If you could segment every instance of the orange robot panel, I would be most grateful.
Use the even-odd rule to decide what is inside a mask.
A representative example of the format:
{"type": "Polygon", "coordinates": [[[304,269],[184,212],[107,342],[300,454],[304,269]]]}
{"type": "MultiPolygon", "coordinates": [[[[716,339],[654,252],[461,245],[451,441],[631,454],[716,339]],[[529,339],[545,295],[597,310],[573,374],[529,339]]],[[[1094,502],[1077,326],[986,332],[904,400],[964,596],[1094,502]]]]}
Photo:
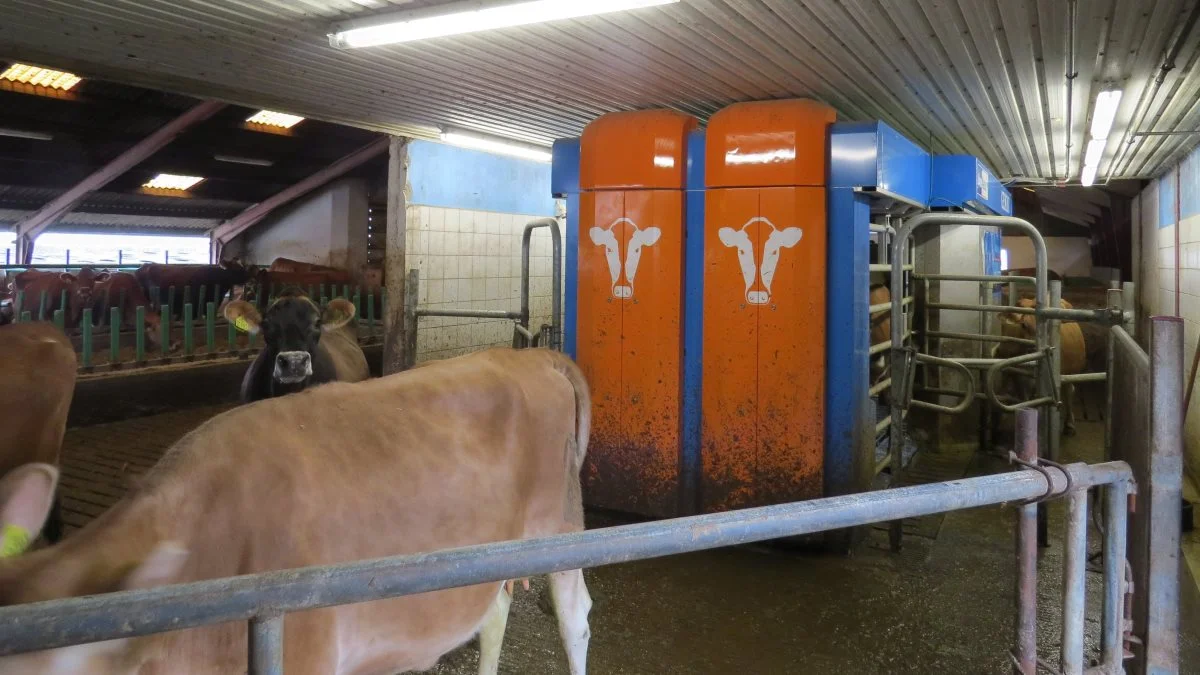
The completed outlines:
{"type": "Polygon", "coordinates": [[[753,502],[758,440],[757,416],[758,384],[758,307],[750,301],[757,281],[757,266],[746,275],[740,261],[760,250],[759,229],[753,223],[759,212],[759,193],[752,189],[711,190],[706,193],[704,259],[702,371],[703,375],[701,410],[701,452],[703,471],[702,492],[705,511],[744,507],[753,502]]]}
{"type": "Polygon", "coordinates": [[[755,506],[823,496],[825,352],[826,243],[825,194],[821,188],[789,188],[760,189],[760,236],[763,242],[759,278],[763,302],[759,305],[758,416],[759,455],[757,465],[755,506]]]}
{"type": "Polygon", "coordinates": [[[624,260],[624,239],[613,237],[613,249],[592,242],[624,216],[624,192],[600,192],[580,194],[580,240],[578,262],[578,317],[577,360],[589,384],[593,403],[591,442],[583,474],[584,482],[594,492],[599,491],[604,496],[599,478],[603,468],[601,460],[610,453],[620,453],[623,443],[621,376],[621,344],[622,314],[617,281],[610,272],[614,262],[624,260]]]}
{"type": "Polygon", "coordinates": [[[580,187],[584,190],[632,188],[655,189],[681,189],[685,183],[685,154],[687,134],[697,126],[697,119],[685,114],[668,110],[643,110],[605,114],[586,126],[581,137],[580,187]]]}
{"type": "Polygon", "coordinates": [[[703,499],[705,511],[741,508],[821,496],[823,466],[825,231],[823,191],[819,187],[709,190],[706,201],[702,414],[703,499]]]}
{"type": "Polygon", "coordinates": [[[680,422],[683,219],[683,195],[677,190],[582,193],[581,198],[579,269],[580,278],[577,358],[592,388],[594,429],[584,473],[588,505],[653,516],[669,516],[677,513],[680,422]]]}
{"type": "Polygon", "coordinates": [[[826,180],[827,126],[836,121],[836,112],[824,103],[803,99],[734,103],[711,116],[706,133],[706,185],[710,187],[815,186],[824,185],[826,180]]]}

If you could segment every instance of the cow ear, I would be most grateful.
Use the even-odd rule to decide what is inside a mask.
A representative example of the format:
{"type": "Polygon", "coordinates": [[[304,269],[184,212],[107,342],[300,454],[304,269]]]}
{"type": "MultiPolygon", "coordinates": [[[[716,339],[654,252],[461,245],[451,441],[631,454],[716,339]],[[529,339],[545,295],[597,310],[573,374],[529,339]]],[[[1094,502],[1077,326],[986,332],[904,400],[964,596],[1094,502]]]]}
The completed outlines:
{"type": "Polygon", "coordinates": [[[657,242],[661,236],[661,229],[657,227],[649,227],[642,230],[643,238],[643,245],[647,246],[651,246],[657,242]]]}
{"type": "Polygon", "coordinates": [[[241,331],[253,334],[260,331],[261,316],[258,310],[250,303],[238,300],[230,303],[225,307],[224,314],[226,320],[233,323],[241,331]]]}
{"type": "Polygon", "coordinates": [[[718,236],[720,240],[725,246],[730,247],[736,246],[737,243],[734,237],[736,232],[732,227],[723,227],[718,230],[718,236]]]}
{"type": "Polygon", "coordinates": [[[61,280],[68,283],[74,283],[76,280],[76,276],[66,272],[64,272],[59,275],[61,280]]]}
{"type": "Polygon", "coordinates": [[[112,277],[111,272],[105,271],[96,275],[93,279],[97,282],[102,282],[106,281],[112,277]]]}
{"type": "Polygon", "coordinates": [[[176,541],[164,541],[158,543],[146,558],[131,569],[121,581],[119,590],[132,590],[152,588],[169,584],[177,580],[180,572],[189,555],[189,551],[176,541]]]}
{"type": "Polygon", "coordinates": [[[41,531],[49,515],[54,502],[54,496],[59,474],[58,470],[52,465],[40,463],[31,463],[16,468],[0,479],[0,558],[15,556],[24,552],[41,531]]]}
{"type": "Polygon", "coordinates": [[[597,245],[601,245],[603,234],[606,231],[602,228],[594,225],[589,231],[589,236],[592,242],[597,245]]]}
{"type": "Polygon", "coordinates": [[[322,330],[327,332],[339,329],[346,325],[355,318],[356,308],[352,302],[342,298],[336,298],[327,304],[322,313],[322,330]]]}

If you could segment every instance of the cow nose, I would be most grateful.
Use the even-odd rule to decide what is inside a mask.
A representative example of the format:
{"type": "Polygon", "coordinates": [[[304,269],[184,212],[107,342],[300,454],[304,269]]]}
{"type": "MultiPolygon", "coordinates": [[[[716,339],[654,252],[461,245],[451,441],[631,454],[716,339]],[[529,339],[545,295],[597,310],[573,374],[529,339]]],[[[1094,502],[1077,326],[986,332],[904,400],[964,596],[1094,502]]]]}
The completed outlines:
{"type": "Polygon", "coordinates": [[[754,304],[758,305],[765,304],[769,301],[769,293],[764,291],[749,291],[747,294],[747,300],[750,304],[754,304]]]}
{"type": "Polygon", "coordinates": [[[633,291],[631,286],[627,285],[618,285],[613,287],[613,296],[619,298],[624,299],[631,298],[633,291]]]}
{"type": "Polygon", "coordinates": [[[285,351],[278,354],[275,361],[274,378],[280,382],[286,384],[298,383],[312,375],[311,357],[307,351],[285,351]]]}

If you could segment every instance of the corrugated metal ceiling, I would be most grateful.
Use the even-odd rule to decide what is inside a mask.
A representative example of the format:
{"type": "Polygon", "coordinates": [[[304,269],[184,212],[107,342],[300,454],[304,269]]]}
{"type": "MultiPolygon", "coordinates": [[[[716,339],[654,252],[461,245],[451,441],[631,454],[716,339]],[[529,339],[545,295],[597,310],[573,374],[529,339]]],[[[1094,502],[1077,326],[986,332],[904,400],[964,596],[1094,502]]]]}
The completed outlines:
{"type": "Polygon", "coordinates": [[[583,125],[602,112],[667,105],[703,117],[735,100],[811,96],[832,104],[844,119],[883,119],[933,151],[978,154],[1005,177],[1059,178],[1077,176],[1094,95],[1103,86],[1123,86],[1125,93],[1099,177],[1147,177],[1167,168],[1200,140],[1196,135],[1133,137],[1131,132],[1200,130],[1200,34],[1187,36],[1175,65],[1159,88],[1153,82],[1168,46],[1198,0],[1080,0],[1074,34],[1076,78],[1068,107],[1069,2],[1065,0],[692,0],[659,8],[378,48],[342,52],[328,47],[325,34],[332,22],[414,3],[377,0],[1,0],[0,56],[73,68],[85,74],[412,135],[430,136],[438,126],[452,126],[538,143],[578,133],[583,125]]]}

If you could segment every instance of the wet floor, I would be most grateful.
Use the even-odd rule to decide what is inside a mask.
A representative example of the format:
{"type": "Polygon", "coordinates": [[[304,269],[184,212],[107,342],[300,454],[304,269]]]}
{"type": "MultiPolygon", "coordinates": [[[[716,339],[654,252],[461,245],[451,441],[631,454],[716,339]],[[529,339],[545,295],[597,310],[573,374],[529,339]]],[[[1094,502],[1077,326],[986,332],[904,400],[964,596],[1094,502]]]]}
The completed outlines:
{"type": "MultiPolygon", "coordinates": [[[[1013,508],[992,507],[950,514],[938,527],[920,527],[899,556],[886,551],[886,531],[869,529],[866,542],[851,557],[790,553],[760,548],[728,549],[589,570],[585,574],[594,599],[589,674],[727,674],[1008,673],[1014,614],[1013,508]]],[[[175,439],[220,408],[180,412],[70,431],[64,451],[64,485],[71,525],[80,525],[120,496],[128,477],[138,473],[175,439]]],[[[556,675],[568,672],[554,621],[545,609],[545,583],[536,579],[531,592],[517,591],[502,655],[501,673],[516,675],[556,675]]],[[[1061,570],[1062,503],[1051,504],[1051,545],[1039,563],[1039,645],[1044,659],[1057,664],[1061,570]]],[[[1191,580],[1182,583],[1182,673],[1200,673],[1200,601],[1191,580]]],[[[1086,423],[1064,449],[1067,459],[1099,460],[1103,424],[1086,423]]],[[[439,675],[474,675],[478,652],[470,643],[444,658],[433,672],[439,675]]],[[[1088,578],[1088,649],[1097,652],[1101,577],[1093,572],[1088,578]]],[[[978,454],[963,463],[968,474],[1004,470],[998,462],[978,454]]],[[[1088,534],[1094,551],[1100,544],[1094,529],[1088,534]]]]}

